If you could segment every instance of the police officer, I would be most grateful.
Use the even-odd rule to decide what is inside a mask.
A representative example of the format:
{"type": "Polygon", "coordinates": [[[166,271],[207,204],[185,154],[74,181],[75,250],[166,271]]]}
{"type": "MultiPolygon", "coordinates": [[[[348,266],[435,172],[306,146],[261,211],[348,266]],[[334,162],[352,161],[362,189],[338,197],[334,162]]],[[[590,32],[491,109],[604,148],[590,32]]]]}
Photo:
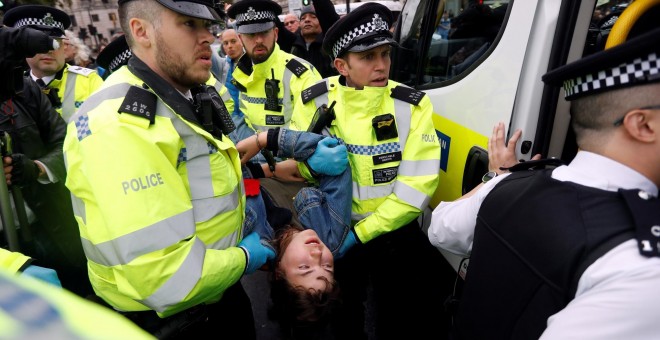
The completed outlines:
{"type": "MultiPolygon", "coordinates": [[[[38,83],[49,97],[53,106],[66,122],[86,99],[102,84],[103,80],[94,70],[78,66],[72,66],[65,63],[64,43],[58,49],[26,59],[30,69],[30,77],[38,83]]],[[[65,31],[71,24],[69,16],[64,12],[54,7],[38,5],[24,5],[12,8],[5,13],[4,20],[5,25],[16,28],[26,26],[43,31],[58,39],[65,39],[65,31]]]]}
{"type": "Polygon", "coordinates": [[[228,12],[229,17],[235,20],[236,31],[239,35],[246,52],[241,58],[233,74],[234,83],[241,92],[241,109],[245,115],[246,121],[255,131],[265,131],[269,128],[288,127],[291,116],[295,103],[293,99],[298,96],[301,91],[321,79],[318,73],[310,63],[281,50],[277,42],[278,30],[274,21],[277,15],[281,14],[282,8],[276,2],[269,0],[241,0],[231,6],[228,12]]]}
{"type": "MultiPolygon", "coordinates": [[[[366,3],[335,23],[326,34],[323,44],[324,50],[334,58],[334,66],[341,75],[328,78],[304,90],[295,108],[291,126],[304,131],[309,127],[318,108],[333,108],[335,117],[326,132],[346,145],[353,176],[352,229],[340,253],[345,256],[336,265],[336,278],[341,285],[347,307],[345,311],[336,315],[342,318],[333,328],[343,333],[340,338],[364,337],[364,310],[361,306],[369,278],[372,282],[376,320],[375,332],[378,339],[429,338],[444,338],[447,334],[443,306],[455,276],[454,271],[421,231],[418,219],[427,205],[438,184],[440,146],[431,121],[433,112],[432,104],[425,94],[388,79],[390,68],[390,53],[394,42],[389,30],[394,16],[385,6],[374,3],[366,3]]],[[[303,168],[301,172],[307,179],[314,176],[303,168]]]]}
{"type": "Polygon", "coordinates": [[[112,73],[121,67],[127,64],[132,54],[125,37],[125,35],[121,35],[112,40],[99,54],[96,61],[99,66],[106,70],[105,71],[102,77],[107,78],[112,73]]]}
{"type": "Polygon", "coordinates": [[[113,72],[94,96],[94,101],[87,101],[70,121],[64,147],[68,173],[67,185],[71,190],[89,265],[90,278],[98,296],[159,338],[171,336],[192,337],[215,334],[231,339],[255,339],[255,330],[250,302],[239,280],[244,275],[253,273],[275,254],[270,249],[260,244],[258,234],[241,235],[245,203],[239,155],[217,116],[216,106],[208,106],[207,95],[216,95],[203,85],[211,78],[211,44],[215,39],[209,27],[220,19],[211,1],[123,0],[119,2],[119,20],[132,54],[127,65],[113,72]]]}
{"type": "MultiPolygon", "coordinates": [[[[657,197],[660,184],[660,82],[658,61],[660,28],[621,44],[560,67],[544,75],[542,79],[546,84],[564,87],[566,100],[571,101],[572,125],[579,150],[570,164],[546,170],[527,171],[524,163],[511,167],[511,173],[500,167],[511,163],[492,164],[491,179],[463,199],[453,202],[442,202],[433,213],[429,236],[433,244],[457,254],[471,256],[457,314],[457,338],[474,339],[625,339],[654,339],[660,334],[657,316],[660,312],[660,295],[657,291],[660,281],[660,202],[657,197]]],[[[504,142],[504,124],[500,124],[488,145],[500,150],[504,142]]],[[[516,132],[509,144],[515,144],[520,133],[516,132]]],[[[516,158],[512,147],[510,159],[516,158]]]]}

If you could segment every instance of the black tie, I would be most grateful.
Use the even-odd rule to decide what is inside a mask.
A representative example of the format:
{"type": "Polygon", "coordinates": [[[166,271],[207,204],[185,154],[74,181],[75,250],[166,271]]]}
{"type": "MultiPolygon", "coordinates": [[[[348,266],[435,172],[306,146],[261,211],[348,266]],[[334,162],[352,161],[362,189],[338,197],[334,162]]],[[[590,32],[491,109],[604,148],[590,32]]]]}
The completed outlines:
{"type": "Polygon", "coordinates": [[[36,80],[36,82],[42,89],[46,87],[46,85],[44,81],[40,78],[36,80]]]}

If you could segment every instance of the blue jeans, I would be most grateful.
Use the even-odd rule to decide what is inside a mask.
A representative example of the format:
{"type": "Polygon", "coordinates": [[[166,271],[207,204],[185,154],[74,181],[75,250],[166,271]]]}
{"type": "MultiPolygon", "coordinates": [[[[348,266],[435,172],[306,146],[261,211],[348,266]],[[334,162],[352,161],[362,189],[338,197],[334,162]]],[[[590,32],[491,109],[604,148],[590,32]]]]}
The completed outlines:
{"type": "MultiPolygon", "coordinates": [[[[312,187],[306,187],[300,190],[294,200],[294,205],[300,221],[304,228],[315,230],[321,239],[332,252],[336,255],[347,235],[350,228],[352,189],[352,181],[351,170],[348,166],[339,176],[321,176],[318,188],[312,187]]],[[[306,161],[315,151],[317,145],[325,136],[307,132],[280,129],[280,134],[278,140],[278,151],[277,156],[283,158],[293,158],[298,161],[306,161]]],[[[244,235],[253,231],[258,232],[263,243],[272,240],[274,233],[273,228],[267,223],[265,205],[260,192],[258,196],[247,197],[246,216],[243,227],[244,235]]],[[[244,177],[248,173],[244,171],[244,177]]]]}

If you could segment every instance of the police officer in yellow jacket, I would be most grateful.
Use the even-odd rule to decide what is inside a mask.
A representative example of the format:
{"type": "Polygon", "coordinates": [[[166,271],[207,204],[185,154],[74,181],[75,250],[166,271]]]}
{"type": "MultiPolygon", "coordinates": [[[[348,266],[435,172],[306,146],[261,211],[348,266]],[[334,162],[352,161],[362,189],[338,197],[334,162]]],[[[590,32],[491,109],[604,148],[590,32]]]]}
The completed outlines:
{"type": "Polygon", "coordinates": [[[246,122],[256,131],[265,131],[269,128],[282,127],[288,127],[295,101],[295,97],[299,96],[302,90],[312,85],[321,78],[318,72],[309,62],[282,51],[277,43],[278,30],[274,21],[277,15],[281,14],[282,9],[278,3],[270,0],[240,0],[230,7],[228,11],[229,18],[235,19],[236,30],[244,46],[246,53],[241,57],[233,74],[232,82],[240,91],[241,110],[245,115],[246,122]]]}
{"type": "Polygon", "coordinates": [[[133,54],[128,63],[111,74],[100,89],[88,99],[70,121],[64,147],[68,173],[66,184],[72,194],[88,265],[90,279],[97,295],[110,305],[159,338],[171,336],[192,337],[214,334],[230,339],[254,339],[256,335],[250,302],[239,280],[243,274],[253,273],[275,254],[260,243],[257,234],[241,235],[245,200],[239,156],[224,127],[225,120],[219,119],[216,102],[207,99],[218,94],[203,85],[211,76],[211,44],[215,39],[209,27],[219,19],[211,1],[135,0],[119,0],[119,20],[133,54]]]}
{"type": "MultiPolygon", "coordinates": [[[[375,304],[377,339],[401,339],[446,338],[448,330],[443,305],[451,290],[455,272],[438,251],[430,245],[418,222],[438,184],[440,145],[432,123],[433,106],[425,94],[388,79],[390,68],[390,51],[395,44],[389,30],[393,20],[392,14],[385,6],[374,3],[366,3],[336,22],[327,32],[323,44],[324,50],[334,57],[334,65],[341,75],[324,79],[303,92],[294,110],[291,127],[305,131],[315,120],[317,108],[333,109],[334,118],[324,132],[336,138],[347,147],[353,182],[352,215],[353,228],[339,253],[345,255],[336,265],[336,278],[341,285],[347,307],[335,327],[341,338],[359,338],[362,334],[364,315],[361,306],[368,280],[372,281],[375,304]]],[[[301,165],[301,172],[308,180],[311,174],[301,165]]]]}
{"type": "Polygon", "coordinates": [[[33,5],[21,5],[7,11],[4,18],[4,25],[17,28],[25,26],[41,30],[58,39],[60,43],[58,49],[49,51],[48,53],[38,54],[26,60],[30,68],[30,77],[37,82],[48,96],[57,112],[67,121],[87,98],[104,82],[95,70],[65,64],[64,45],[67,44],[64,31],[69,28],[71,22],[69,16],[64,12],[51,6],[33,5]]]}
{"type": "Polygon", "coordinates": [[[148,339],[155,338],[125,318],[101,306],[77,296],[66,290],[54,287],[23,276],[17,277],[4,268],[0,268],[0,290],[2,294],[0,298],[0,338],[7,339],[148,339]]]}

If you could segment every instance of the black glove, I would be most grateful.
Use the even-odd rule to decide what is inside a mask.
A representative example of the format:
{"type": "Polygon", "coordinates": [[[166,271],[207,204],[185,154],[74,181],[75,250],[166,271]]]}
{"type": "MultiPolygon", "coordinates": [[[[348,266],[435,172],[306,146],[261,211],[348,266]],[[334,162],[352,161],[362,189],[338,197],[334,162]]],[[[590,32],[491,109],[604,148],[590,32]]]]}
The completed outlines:
{"type": "Polygon", "coordinates": [[[17,153],[11,156],[12,160],[11,183],[14,185],[19,185],[19,186],[31,183],[37,180],[40,170],[37,164],[32,160],[23,154],[17,153]]]}

